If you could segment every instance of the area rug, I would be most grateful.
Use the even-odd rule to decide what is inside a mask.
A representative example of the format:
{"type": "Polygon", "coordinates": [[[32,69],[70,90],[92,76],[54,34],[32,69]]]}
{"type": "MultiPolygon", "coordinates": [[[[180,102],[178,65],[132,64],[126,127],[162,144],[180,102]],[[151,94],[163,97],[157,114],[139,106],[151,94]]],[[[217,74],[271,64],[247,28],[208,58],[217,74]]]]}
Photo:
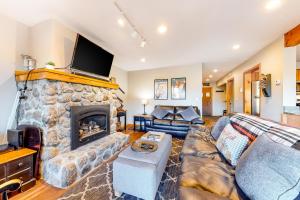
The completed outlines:
{"type": "MultiPolygon", "coordinates": [[[[88,174],[87,176],[68,189],[58,200],[137,200],[138,198],[132,196],[124,193],[121,197],[115,197],[112,184],[112,166],[113,160],[117,158],[115,156],[114,158],[101,165],[88,174]]],[[[179,159],[179,155],[182,149],[183,143],[185,141],[173,137],[172,142],[172,149],[171,154],[168,161],[166,169],[164,173],[157,192],[155,200],[173,200],[178,199],[178,190],[177,183],[181,165],[179,159]]]]}

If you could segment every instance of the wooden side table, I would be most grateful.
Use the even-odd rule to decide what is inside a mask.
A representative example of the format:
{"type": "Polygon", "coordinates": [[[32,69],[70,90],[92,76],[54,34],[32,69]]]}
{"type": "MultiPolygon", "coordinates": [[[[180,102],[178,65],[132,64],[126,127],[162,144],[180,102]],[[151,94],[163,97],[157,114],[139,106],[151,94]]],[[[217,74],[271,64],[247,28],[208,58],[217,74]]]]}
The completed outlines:
{"type": "Polygon", "coordinates": [[[124,129],[126,132],[127,121],[127,117],[126,110],[122,110],[124,111],[118,111],[117,114],[118,122],[121,122],[120,118],[123,117],[124,117],[124,129]]]}
{"type": "Polygon", "coordinates": [[[35,177],[34,176],[34,169],[33,156],[36,152],[37,151],[33,150],[26,148],[20,148],[22,149],[15,150],[0,154],[0,184],[13,179],[20,179],[23,183],[20,190],[24,191],[35,185],[36,181],[35,177]]]}
{"type": "Polygon", "coordinates": [[[152,115],[134,115],[134,131],[136,131],[136,122],[140,122],[139,123],[140,126],[139,131],[144,132],[146,131],[146,124],[148,120],[151,124],[152,123],[152,119],[153,119],[152,115]]]}

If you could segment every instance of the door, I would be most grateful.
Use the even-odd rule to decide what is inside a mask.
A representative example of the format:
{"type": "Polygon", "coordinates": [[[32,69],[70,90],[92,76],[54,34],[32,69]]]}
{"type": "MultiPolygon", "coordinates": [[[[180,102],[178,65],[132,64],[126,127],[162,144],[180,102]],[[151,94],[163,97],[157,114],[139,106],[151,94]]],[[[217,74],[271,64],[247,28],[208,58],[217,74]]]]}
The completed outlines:
{"type": "Polygon", "coordinates": [[[227,113],[232,113],[233,111],[233,105],[234,89],[234,80],[232,79],[227,81],[226,90],[226,105],[227,113]]]}
{"type": "Polygon", "coordinates": [[[203,96],[202,94],[202,103],[203,111],[203,115],[210,116],[212,115],[212,88],[210,87],[203,87],[202,92],[203,96]]]}

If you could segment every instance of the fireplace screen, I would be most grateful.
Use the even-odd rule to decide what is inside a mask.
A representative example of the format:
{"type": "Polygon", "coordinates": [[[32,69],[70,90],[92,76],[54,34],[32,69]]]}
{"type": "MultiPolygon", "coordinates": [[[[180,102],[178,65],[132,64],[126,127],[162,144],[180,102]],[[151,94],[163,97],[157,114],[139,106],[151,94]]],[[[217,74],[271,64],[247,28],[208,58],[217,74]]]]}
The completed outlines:
{"type": "Polygon", "coordinates": [[[93,116],[86,117],[80,120],[79,123],[80,127],[79,128],[79,140],[81,141],[85,140],[84,139],[96,134],[100,134],[102,132],[106,132],[106,124],[107,118],[106,120],[106,115],[91,115],[93,116]]]}
{"type": "Polygon", "coordinates": [[[75,106],[71,107],[71,150],[75,149],[88,143],[108,135],[110,132],[110,105],[99,105],[97,106],[75,106]]]}

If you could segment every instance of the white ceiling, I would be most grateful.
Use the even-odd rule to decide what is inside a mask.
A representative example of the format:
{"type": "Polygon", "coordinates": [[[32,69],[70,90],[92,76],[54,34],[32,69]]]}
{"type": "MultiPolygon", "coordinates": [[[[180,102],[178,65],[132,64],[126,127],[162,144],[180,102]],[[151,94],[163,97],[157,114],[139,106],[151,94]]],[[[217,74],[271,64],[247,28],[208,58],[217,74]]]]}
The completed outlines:
{"type": "Polygon", "coordinates": [[[129,27],[120,28],[117,21],[121,15],[114,5],[113,0],[0,0],[0,13],[14,18],[30,26],[49,18],[57,19],[81,33],[95,39],[115,54],[115,65],[127,70],[139,70],[143,69],[204,63],[204,79],[208,76],[215,67],[221,71],[214,74],[213,82],[220,78],[239,64],[295,26],[300,23],[300,0],[284,0],[281,8],[271,12],[264,8],[267,0],[170,0],[118,0],[119,4],[133,23],[148,41],[148,45],[144,48],[139,47],[139,39],[132,39],[129,27]],[[156,30],[158,25],[164,23],[168,28],[166,35],[159,35],[156,30]],[[237,51],[233,51],[231,46],[238,42],[242,47],[237,51]],[[145,63],[139,62],[142,57],[147,58],[145,63]]]}

